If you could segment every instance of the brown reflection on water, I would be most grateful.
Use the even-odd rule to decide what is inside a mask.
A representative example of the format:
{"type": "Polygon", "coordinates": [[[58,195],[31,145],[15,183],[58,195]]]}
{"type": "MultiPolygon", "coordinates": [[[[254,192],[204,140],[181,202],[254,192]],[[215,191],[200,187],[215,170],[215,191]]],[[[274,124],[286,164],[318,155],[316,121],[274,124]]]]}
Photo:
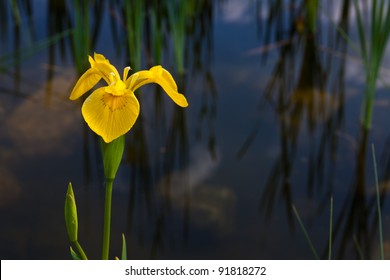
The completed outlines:
{"type": "MultiPolygon", "coordinates": [[[[11,172],[6,169],[8,167],[4,166],[0,166],[0,208],[7,207],[8,207],[17,201],[21,194],[21,187],[17,179],[11,172]]],[[[3,154],[3,151],[1,151],[1,154],[3,154]]]]}
{"type": "Polygon", "coordinates": [[[72,107],[76,108],[76,106],[71,106],[70,102],[67,102],[69,85],[74,81],[71,71],[62,70],[60,75],[54,77],[50,82],[55,85],[55,97],[49,104],[45,103],[45,97],[47,94],[45,85],[37,89],[33,92],[29,92],[30,97],[24,98],[8,115],[4,125],[5,129],[5,136],[13,142],[16,155],[18,153],[29,156],[48,155],[55,152],[57,155],[70,153],[74,142],[72,138],[79,125],[80,119],[77,114],[70,114],[69,111],[72,107]]]}
{"type": "Polygon", "coordinates": [[[184,207],[188,207],[187,211],[191,212],[191,219],[195,226],[201,228],[214,227],[223,234],[225,234],[230,231],[234,222],[234,207],[236,196],[231,188],[215,185],[206,184],[203,182],[213,175],[214,170],[218,167],[219,162],[212,159],[207,151],[200,148],[193,149],[190,162],[190,166],[181,171],[171,173],[157,182],[157,190],[163,197],[171,202],[173,209],[180,209],[184,207]],[[187,195],[189,200],[188,205],[185,205],[187,195]]]}

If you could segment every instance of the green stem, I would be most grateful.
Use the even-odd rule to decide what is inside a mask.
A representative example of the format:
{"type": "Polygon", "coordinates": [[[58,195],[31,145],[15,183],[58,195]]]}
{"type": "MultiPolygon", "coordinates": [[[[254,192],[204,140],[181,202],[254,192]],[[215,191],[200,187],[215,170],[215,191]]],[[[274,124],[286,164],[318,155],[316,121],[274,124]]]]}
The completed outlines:
{"type": "Polygon", "coordinates": [[[356,247],[356,249],[361,260],[364,260],[364,255],[362,250],[360,246],[356,237],[356,235],[355,236],[354,234],[352,238],[354,243],[356,247]]]}
{"type": "Polygon", "coordinates": [[[332,241],[333,223],[333,195],[331,195],[330,202],[330,218],[329,235],[329,242],[328,255],[328,259],[331,260],[332,254],[332,241]]]}
{"type": "Polygon", "coordinates": [[[292,208],[300,226],[306,239],[313,254],[318,261],[320,259],[317,253],[305,228],[298,212],[295,206],[296,205],[292,205],[292,208]]]}
{"type": "Polygon", "coordinates": [[[375,152],[374,144],[372,144],[372,151],[374,170],[375,179],[376,197],[377,203],[378,223],[379,233],[380,253],[380,259],[384,261],[384,248],[383,237],[382,220],[381,213],[380,196],[379,185],[377,168],[375,152]]]}
{"type": "Polygon", "coordinates": [[[114,179],[106,179],[106,189],[105,200],[104,219],[104,223],[103,240],[102,259],[104,260],[108,260],[109,253],[110,237],[111,212],[112,196],[113,183],[114,179]]]}
{"type": "Polygon", "coordinates": [[[73,242],[73,243],[79,254],[82,260],[86,260],[88,259],[84,251],[78,241],[77,241],[73,242]]]}

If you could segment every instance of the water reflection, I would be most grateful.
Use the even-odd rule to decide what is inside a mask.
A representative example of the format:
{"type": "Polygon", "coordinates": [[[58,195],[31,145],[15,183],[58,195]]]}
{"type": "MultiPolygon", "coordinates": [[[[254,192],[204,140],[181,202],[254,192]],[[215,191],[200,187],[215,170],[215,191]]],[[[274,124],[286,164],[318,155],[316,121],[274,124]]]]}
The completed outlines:
{"type": "MultiPolygon", "coordinates": [[[[344,114],[344,91],[343,87],[345,74],[345,65],[331,55],[322,53],[318,46],[325,35],[308,32],[301,32],[301,27],[297,27],[296,16],[291,16],[291,32],[280,38],[281,42],[277,62],[268,83],[265,87],[264,100],[271,105],[279,120],[280,154],[273,167],[268,178],[261,204],[269,213],[272,209],[279,188],[282,195],[290,222],[292,222],[291,204],[292,200],[291,186],[294,169],[294,165],[306,166],[306,183],[307,193],[310,198],[313,194],[315,185],[321,188],[325,185],[328,189],[327,194],[332,193],[332,177],[325,176],[324,171],[332,175],[332,162],[337,149],[337,131],[342,129],[344,114]],[[307,146],[307,154],[300,155],[300,141],[307,146]],[[337,76],[327,76],[331,68],[333,73],[337,73],[337,76]],[[325,164],[329,164],[329,170],[325,164]]],[[[244,145],[248,145],[253,142],[257,133],[251,133],[244,145]]],[[[238,157],[243,157],[248,148],[243,146],[238,157]]],[[[345,44],[340,46],[334,45],[335,50],[345,51],[345,44]]],[[[265,35],[265,43],[269,36],[265,35]]],[[[263,53],[267,55],[267,48],[263,53]]],[[[277,17],[273,21],[278,22],[277,17]]],[[[271,26],[266,30],[272,30],[271,26]]],[[[262,102],[260,109],[264,106],[262,102]]]]}
{"type": "MultiPolygon", "coordinates": [[[[20,104],[7,114],[7,118],[5,122],[5,129],[6,135],[13,144],[16,154],[21,154],[30,156],[47,155],[54,153],[60,155],[65,153],[70,153],[72,145],[69,145],[68,135],[73,135],[80,119],[75,115],[66,113],[72,107],[64,105],[63,100],[68,97],[66,91],[62,92],[55,91],[56,99],[48,105],[44,103],[46,90],[43,88],[38,88],[35,92],[31,92],[31,97],[23,99],[20,104]],[[61,130],[57,129],[60,124],[61,130]],[[62,116],[59,120],[58,116],[62,116]]],[[[61,69],[61,75],[53,78],[52,83],[61,88],[67,88],[72,79],[69,71],[61,69]]]]}
{"type": "MultiPolygon", "coordinates": [[[[298,164],[302,167],[306,166],[306,185],[308,197],[312,197],[315,186],[322,188],[325,169],[325,164],[332,161],[332,146],[335,142],[334,132],[340,128],[342,119],[337,118],[342,114],[343,104],[338,103],[339,98],[336,93],[330,94],[326,92],[324,74],[313,36],[307,35],[303,38],[303,54],[297,58],[295,46],[286,46],[282,52],[286,56],[280,60],[281,64],[277,68],[273,79],[270,83],[265,94],[266,98],[275,104],[275,109],[279,119],[280,127],[280,146],[281,155],[276,162],[267,182],[261,204],[270,210],[273,208],[271,202],[276,200],[271,196],[275,191],[275,186],[280,186],[290,223],[292,222],[292,213],[290,207],[293,201],[291,187],[294,165],[298,164]],[[309,141],[301,140],[307,147],[307,153],[298,158],[301,135],[307,135],[309,141]],[[297,78],[291,76],[288,69],[294,65],[302,65],[297,78]],[[289,64],[284,66],[285,61],[289,64]],[[279,93],[276,97],[274,92],[279,93]]],[[[329,188],[329,194],[332,188],[332,179],[328,177],[329,183],[325,186],[329,188]]]]}
{"type": "Polygon", "coordinates": [[[192,152],[189,166],[183,170],[171,173],[166,177],[161,178],[157,184],[157,189],[167,200],[171,202],[172,207],[177,208],[183,207],[186,201],[185,197],[191,195],[190,205],[184,207],[190,207],[190,211],[194,217],[195,223],[203,225],[215,224],[219,227],[224,228],[233,221],[227,219],[227,215],[223,211],[232,211],[232,206],[235,196],[232,191],[227,188],[216,186],[205,185],[203,181],[211,176],[218,165],[218,161],[213,160],[207,151],[200,148],[195,148],[192,152]]]}
{"type": "MultiPolygon", "coordinates": [[[[101,223],[99,217],[104,190],[99,141],[82,121],[79,105],[67,102],[71,87],[88,65],[87,56],[95,50],[104,54],[118,67],[129,65],[136,71],[162,63],[175,77],[190,103],[188,110],[172,107],[159,87],[146,87],[139,95],[142,108],[138,121],[127,138],[125,155],[114,194],[113,240],[124,231],[129,244],[131,258],[294,258],[311,258],[291,208],[295,203],[309,230],[315,245],[325,258],[328,249],[327,238],[330,195],[335,198],[333,258],[375,258],[378,250],[376,206],[370,145],[374,143],[377,149],[381,189],[380,198],[385,222],[389,220],[388,199],[390,156],[386,121],[389,116],[387,98],[384,94],[372,131],[359,128],[360,89],[364,86],[350,72],[351,68],[363,74],[362,65],[351,60],[351,49],[339,29],[351,36],[356,32],[350,1],[320,1],[320,5],[308,6],[309,1],[121,1],[63,1],[17,1],[17,11],[6,0],[0,3],[1,52],[0,57],[0,211],[9,218],[5,225],[9,229],[0,235],[2,258],[68,258],[66,233],[62,221],[62,202],[68,181],[73,180],[80,208],[81,234],[92,257],[99,257],[101,223]],[[39,203],[40,220],[31,226],[30,206],[39,203]],[[281,244],[293,244],[289,253],[281,244]],[[43,227],[48,234],[41,237],[43,227]]],[[[114,242],[112,252],[120,252],[120,242],[114,242]]]]}
{"type": "Polygon", "coordinates": [[[0,187],[1,185],[0,193],[2,194],[0,197],[0,208],[4,208],[8,207],[17,201],[21,193],[21,189],[20,185],[14,175],[2,167],[2,169],[0,169],[0,187]]]}
{"type": "MultiPolygon", "coordinates": [[[[262,54],[263,62],[272,51],[278,53],[277,62],[264,91],[264,98],[273,109],[278,118],[280,154],[276,159],[265,184],[259,204],[266,217],[271,218],[274,208],[279,207],[278,201],[282,200],[289,225],[293,229],[296,222],[291,210],[291,205],[296,202],[304,184],[307,198],[316,202],[316,206],[310,208],[317,214],[309,215],[311,225],[315,224],[315,218],[328,209],[330,194],[339,193],[339,185],[337,181],[340,176],[338,165],[344,162],[340,157],[340,132],[345,130],[345,105],[346,99],[345,88],[347,45],[336,29],[324,25],[314,34],[315,28],[306,21],[313,23],[313,19],[299,9],[281,7],[279,2],[271,2],[268,7],[269,11],[267,21],[259,21],[265,24],[262,43],[269,46],[251,51],[250,55],[262,54]],[[297,176],[304,176],[305,180],[297,180],[297,176]],[[328,50],[321,47],[324,43],[328,50]],[[270,41],[276,39],[276,43],[270,41]],[[329,47],[332,51],[328,52],[329,47]]],[[[373,194],[367,194],[367,178],[373,178],[367,172],[373,173],[372,169],[367,170],[367,162],[371,159],[367,150],[369,131],[362,129],[357,139],[349,135],[347,137],[358,143],[341,153],[349,159],[354,153],[356,165],[350,191],[346,196],[337,217],[334,232],[336,248],[334,258],[344,258],[352,252],[357,256],[360,254],[356,248],[360,246],[363,259],[372,256],[372,236],[377,236],[376,200],[373,194]]],[[[348,34],[350,9],[347,2],[342,2],[338,26],[348,34]]],[[[238,153],[239,158],[245,157],[259,134],[257,125],[251,132],[238,153]]],[[[326,257],[329,244],[324,246],[322,257],[326,257]]],[[[382,204],[386,194],[382,189],[381,196],[382,204]]],[[[258,108],[264,109],[264,102],[258,108]]],[[[307,7],[301,6],[304,11],[307,7]]]]}
{"type": "MultiPolygon", "coordinates": [[[[337,217],[334,229],[335,236],[340,236],[340,244],[338,249],[335,253],[337,258],[344,258],[348,248],[356,252],[356,255],[363,259],[372,258],[378,258],[378,254],[375,255],[374,252],[378,252],[378,244],[372,242],[372,236],[378,236],[377,200],[373,184],[368,184],[367,177],[371,177],[368,172],[373,172],[373,168],[367,168],[367,164],[372,158],[372,151],[368,143],[369,139],[369,131],[362,127],[360,132],[359,145],[356,155],[355,177],[350,187],[350,196],[343,201],[342,207],[343,211],[337,217]],[[353,238],[351,241],[351,235],[353,238]]],[[[380,195],[381,211],[383,211],[387,191],[385,186],[380,186],[380,195]]],[[[383,160],[388,161],[388,154],[383,160]]]]}

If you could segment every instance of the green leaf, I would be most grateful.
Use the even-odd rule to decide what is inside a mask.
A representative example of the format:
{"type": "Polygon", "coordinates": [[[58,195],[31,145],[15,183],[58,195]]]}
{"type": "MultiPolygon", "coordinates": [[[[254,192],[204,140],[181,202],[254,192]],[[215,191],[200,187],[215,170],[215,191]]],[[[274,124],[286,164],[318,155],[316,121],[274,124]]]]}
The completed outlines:
{"type": "Polygon", "coordinates": [[[64,212],[65,216],[65,221],[68,234],[70,241],[74,242],[77,241],[78,237],[78,220],[76,203],[72,185],[73,184],[69,183],[68,188],[66,195],[64,212]]]}
{"type": "Polygon", "coordinates": [[[116,139],[111,142],[107,143],[102,140],[101,138],[101,146],[103,158],[104,170],[106,180],[114,180],[118,169],[122,159],[125,143],[125,136],[123,135],[116,139]]]}
{"type": "Polygon", "coordinates": [[[126,235],[122,234],[122,252],[121,259],[123,260],[127,260],[127,256],[126,243],[125,236],[126,235]]]}
{"type": "Polygon", "coordinates": [[[81,260],[81,259],[73,249],[74,248],[70,247],[70,251],[71,257],[75,260],[81,260]]]}

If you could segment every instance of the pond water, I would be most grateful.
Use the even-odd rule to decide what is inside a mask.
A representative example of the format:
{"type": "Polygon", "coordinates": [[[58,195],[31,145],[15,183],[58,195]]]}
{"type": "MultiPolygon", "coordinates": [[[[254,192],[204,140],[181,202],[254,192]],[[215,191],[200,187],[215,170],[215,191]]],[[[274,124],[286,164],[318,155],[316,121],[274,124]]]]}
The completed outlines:
{"type": "Polygon", "coordinates": [[[90,259],[100,258],[105,194],[103,169],[98,136],[87,127],[81,115],[81,102],[70,101],[68,97],[80,74],[88,68],[88,56],[95,52],[103,54],[120,70],[129,65],[136,71],[160,64],[171,72],[190,105],[185,109],[175,106],[158,86],[150,85],[137,92],[141,106],[141,116],[126,137],[125,154],[114,185],[110,258],[120,255],[121,233],[126,235],[129,259],[315,259],[292,207],[295,207],[320,258],[328,258],[331,199],[333,199],[332,218],[332,259],[379,259],[379,232],[372,146],[375,150],[379,184],[385,255],[390,253],[390,211],[388,190],[390,181],[390,97],[387,82],[390,52],[385,52],[376,89],[371,128],[366,130],[361,124],[361,111],[366,84],[366,71],[360,54],[356,12],[351,1],[320,1],[313,14],[303,1],[208,0],[196,1],[144,1],[98,0],[78,8],[77,1],[26,0],[12,6],[10,1],[1,1],[0,8],[0,210],[1,215],[0,254],[1,259],[69,259],[69,245],[63,214],[65,194],[69,181],[73,184],[79,212],[79,240],[90,259]]]}

